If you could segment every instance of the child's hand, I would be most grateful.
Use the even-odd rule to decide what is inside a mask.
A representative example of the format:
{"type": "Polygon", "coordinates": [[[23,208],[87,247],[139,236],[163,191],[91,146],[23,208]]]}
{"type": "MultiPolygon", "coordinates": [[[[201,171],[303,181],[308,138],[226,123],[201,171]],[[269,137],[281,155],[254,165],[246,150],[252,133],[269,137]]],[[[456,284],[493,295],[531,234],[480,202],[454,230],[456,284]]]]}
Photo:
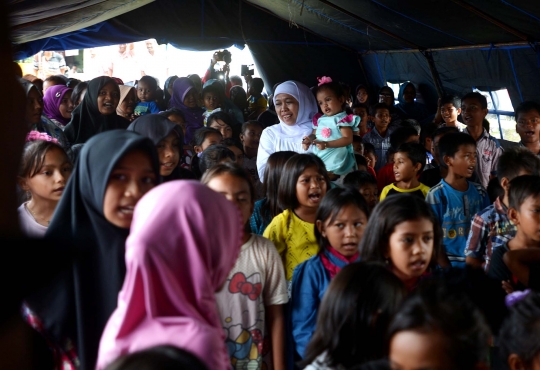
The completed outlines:
{"type": "Polygon", "coordinates": [[[503,291],[504,289],[506,293],[509,294],[514,292],[514,288],[510,281],[502,281],[502,285],[503,291]]]}
{"type": "Polygon", "coordinates": [[[327,148],[327,143],[328,142],[324,141],[315,140],[314,142],[313,140],[313,145],[317,145],[316,146],[319,150],[323,150],[327,148]]]}
{"type": "Polygon", "coordinates": [[[312,143],[309,137],[308,136],[304,136],[302,140],[302,146],[304,151],[307,151],[309,147],[312,143]]]}

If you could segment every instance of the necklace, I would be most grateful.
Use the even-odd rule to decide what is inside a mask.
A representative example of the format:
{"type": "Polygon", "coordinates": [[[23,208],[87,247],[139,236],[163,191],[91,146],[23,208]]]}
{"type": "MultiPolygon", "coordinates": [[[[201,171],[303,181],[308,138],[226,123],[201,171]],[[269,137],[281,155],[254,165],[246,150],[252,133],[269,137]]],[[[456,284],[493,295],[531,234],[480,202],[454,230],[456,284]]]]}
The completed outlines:
{"type": "MultiPolygon", "coordinates": [[[[26,209],[30,212],[34,219],[37,223],[41,223],[38,220],[38,216],[32,211],[28,205],[28,203],[25,204],[26,209]]],[[[48,226],[50,222],[51,221],[40,217],[40,218],[42,221],[47,223],[48,226]]]]}

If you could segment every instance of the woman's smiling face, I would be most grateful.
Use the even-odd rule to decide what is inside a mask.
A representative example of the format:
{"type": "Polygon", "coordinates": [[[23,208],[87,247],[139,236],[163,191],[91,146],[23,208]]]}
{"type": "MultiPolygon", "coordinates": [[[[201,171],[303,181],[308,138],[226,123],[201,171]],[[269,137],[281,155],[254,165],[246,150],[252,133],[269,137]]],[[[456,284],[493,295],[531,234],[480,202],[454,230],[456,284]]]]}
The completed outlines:
{"type": "Polygon", "coordinates": [[[286,124],[291,126],[295,124],[296,122],[299,110],[299,102],[293,96],[289,94],[281,93],[276,96],[275,101],[275,108],[279,118],[282,122],[286,124]]]}

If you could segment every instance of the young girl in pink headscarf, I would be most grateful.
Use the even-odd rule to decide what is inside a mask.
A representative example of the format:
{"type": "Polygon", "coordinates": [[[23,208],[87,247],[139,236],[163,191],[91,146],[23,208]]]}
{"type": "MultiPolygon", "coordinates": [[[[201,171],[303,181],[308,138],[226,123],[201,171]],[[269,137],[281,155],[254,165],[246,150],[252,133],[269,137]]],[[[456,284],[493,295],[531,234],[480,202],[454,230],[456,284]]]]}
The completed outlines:
{"type": "Polygon", "coordinates": [[[195,181],[171,181],[155,188],[144,196],[136,206],[130,234],[126,243],[126,277],[118,299],[118,306],[110,318],[101,339],[98,358],[97,369],[103,369],[118,357],[158,345],[172,345],[191,352],[204,362],[209,369],[228,370],[230,365],[225,346],[225,338],[221,327],[214,294],[224,283],[239,254],[242,237],[241,215],[235,205],[220,194],[195,181]],[[209,232],[208,225],[212,225],[212,232],[209,232]]]}

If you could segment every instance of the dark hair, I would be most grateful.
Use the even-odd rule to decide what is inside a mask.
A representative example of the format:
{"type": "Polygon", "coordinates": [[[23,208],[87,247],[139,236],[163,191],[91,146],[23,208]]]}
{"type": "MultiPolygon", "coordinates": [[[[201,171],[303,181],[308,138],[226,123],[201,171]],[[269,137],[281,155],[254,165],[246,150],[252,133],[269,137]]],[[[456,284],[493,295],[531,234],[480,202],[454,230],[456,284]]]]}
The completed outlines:
{"type": "Polygon", "coordinates": [[[476,99],[480,104],[482,109],[487,109],[488,105],[487,104],[487,98],[482,94],[478,92],[471,92],[463,96],[461,100],[461,104],[463,104],[463,100],[464,101],[468,99],[476,99]]]}
{"type": "Polygon", "coordinates": [[[375,147],[372,143],[366,142],[363,143],[364,151],[365,152],[375,155],[376,156],[377,156],[376,152],[375,147]]]}
{"type": "Polygon", "coordinates": [[[233,119],[230,114],[227,113],[223,111],[219,111],[210,115],[207,120],[207,126],[210,127],[210,126],[213,121],[221,120],[227,125],[232,128],[234,128],[234,124],[233,119]]]}
{"type": "Polygon", "coordinates": [[[420,143],[425,146],[425,142],[426,138],[430,138],[433,139],[433,135],[439,127],[434,123],[430,123],[425,125],[424,126],[421,130],[420,135],[420,143]]]}
{"type": "Polygon", "coordinates": [[[369,112],[369,105],[365,103],[356,103],[351,107],[354,111],[354,108],[364,108],[368,114],[369,112]]]}
{"type": "Polygon", "coordinates": [[[403,222],[424,219],[431,221],[434,235],[433,242],[433,251],[430,263],[430,267],[435,267],[437,264],[437,259],[441,251],[442,231],[438,220],[428,204],[422,199],[416,196],[404,193],[389,196],[375,207],[366,228],[368,231],[363,237],[359,247],[360,253],[360,257],[362,261],[376,261],[383,262],[389,250],[389,240],[397,225],[403,222]]]}
{"type": "Polygon", "coordinates": [[[242,145],[236,140],[232,138],[226,138],[228,139],[224,139],[221,144],[227,147],[235,147],[239,149],[243,154],[244,152],[244,150],[242,145]]]}
{"type": "Polygon", "coordinates": [[[402,144],[406,142],[411,136],[418,136],[418,132],[413,127],[407,126],[402,126],[394,130],[390,135],[390,146],[395,150],[402,144]]]}
{"type": "Polygon", "coordinates": [[[377,185],[377,181],[373,175],[366,171],[355,171],[348,173],[345,177],[343,181],[343,185],[354,188],[357,192],[359,188],[360,188],[368,184],[377,185]]]}
{"type": "Polygon", "coordinates": [[[278,200],[280,207],[284,210],[288,209],[292,210],[296,209],[299,205],[296,193],[296,187],[298,179],[304,170],[309,167],[316,167],[318,172],[324,177],[328,191],[330,188],[330,182],[326,168],[324,164],[320,158],[313,154],[299,154],[289,159],[285,164],[281,180],[279,184],[278,193],[278,200]]]}
{"type": "Polygon", "coordinates": [[[506,193],[500,184],[499,180],[497,177],[493,177],[495,178],[490,179],[486,188],[486,191],[488,195],[490,202],[491,203],[495,202],[495,200],[499,197],[502,199],[506,193]]]}
{"type": "Polygon", "coordinates": [[[252,78],[252,79],[249,85],[250,89],[253,89],[258,92],[261,93],[264,88],[264,83],[262,79],[260,78],[252,78]]]}
{"type": "Polygon", "coordinates": [[[71,96],[71,100],[74,105],[77,105],[79,101],[81,96],[86,90],[88,86],[88,82],[80,82],[80,83],[76,85],[73,89],[72,95],[71,96]]]}
{"type": "Polygon", "coordinates": [[[322,83],[324,84],[319,85],[314,88],[313,93],[316,96],[322,90],[327,89],[331,91],[339,98],[339,97],[343,97],[345,98],[344,94],[345,94],[342,84],[336,81],[331,81],[333,82],[322,83]]]}
{"type": "Polygon", "coordinates": [[[176,115],[180,117],[185,121],[185,117],[184,112],[177,108],[170,108],[165,111],[158,113],[158,114],[167,118],[168,118],[171,116],[176,115]]]}
{"type": "Polygon", "coordinates": [[[204,175],[205,172],[212,167],[220,163],[225,159],[229,159],[234,162],[236,161],[236,155],[226,146],[222,144],[218,144],[210,146],[204,150],[200,158],[199,167],[200,172],[204,175]]]}
{"type": "Polygon", "coordinates": [[[425,147],[420,144],[414,143],[404,143],[397,148],[396,153],[406,153],[408,158],[409,158],[414,166],[419,163],[422,165],[418,173],[422,172],[426,163],[426,156],[427,158],[425,147]]]}
{"type": "Polygon", "coordinates": [[[501,360],[506,364],[510,355],[515,353],[523,361],[525,365],[531,365],[534,359],[540,351],[540,320],[540,293],[534,291],[530,291],[527,296],[513,305],[510,309],[509,315],[502,325],[499,336],[500,340],[499,344],[501,360]]]}
{"type": "Polygon", "coordinates": [[[260,122],[259,122],[255,120],[250,120],[242,124],[241,129],[241,133],[243,134],[247,129],[249,125],[254,125],[260,127],[261,129],[263,128],[260,122]]]}
{"type": "Polygon", "coordinates": [[[407,298],[399,311],[394,317],[389,329],[389,337],[390,341],[397,333],[405,331],[411,331],[423,333],[438,333],[447,342],[444,351],[447,355],[447,360],[453,362],[449,368],[464,370],[474,370],[479,363],[487,361],[489,350],[488,341],[490,337],[490,331],[481,312],[465,293],[455,289],[450,288],[444,279],[438,279],[423,289],[418,289],[407,298]]]}
{"type": "Polygon", "coordinates": [[[540,114],[540,104],[536,102],[532,101],[527,101],[520,103],[516,109],[515,107],[515,116],[516,122],[519,118],[519,114],[526,113],[531,111],[534,110],[539,114],[540,114]]]}
{"type": "Polygon", "coordinates": [[[417,121],[417,120],[410,118],[403,120],[400,125],[402,127],[411,127],[415,129],[417,137],[418,136],[421,134],[422,128],[421,124],[417,121]]]}
{"type": "Polygon", "coordinates": [[[235,85],[230,88],[229,92],[230,98],[234,105],[242,111],[248,107],[247,96],[246,92],[243,88],[243,87],[239,85],[235,85]]]}
{"type": "Polygon", "coordinates": [[[389,111],[390,114],[390,109],[386,104],[382,103],[378,103],[373,106],[372,107],[372,116],[375,116],[378,110],[382,110],[383,109],[389,111]]]}
{"type": "Polygon", "coordinates": [[[368,166],[366,158],[363,155],[355,153],[354,155],[357,166],[364,166],[367,168],[368,166]]]}
{"type": "Polygon", "coordinates": [[[74,78],[69,78],[66,83],[66,87],[74,89],[72,88],[75,88],[80,82],[81,84],[81,80],[74,78]]]}
{"type": "MultiPolygon", "coordinates": [[[[356,86],[355,91],[354,102],[358,103],[357,96],[360,89],[364,89],[368,95],[368,97],[366,101],[366,103],[359,103],[361,104],[365,104],[367,108],[368,107],[371,99],[371,95],[372,95],[369,88],[366,86],[361,84],[356,86]]],[[[357,105],[355,103],[352,108],[353,108],[357,105]]]]}
{"type": "Polygon", "coordinates": [[[438,136],[445,135],[449,133],[458,133],[459,131],[460,130],[456,127],[450,126],[443,126],[445,127],[440,127],[436,129],[432,136],[431,136],[433,140],[438,136]]]}
{"type": "Polygon", "coordinates": [[[221,132],[213,128],[209,127],[201,127],[195,131],[191,144],[193,146],[201,146],[202,144],[205,140],[208,135],[213,133],[222,136],[221,132]]]}
{"type": "Polygon", "coordinates": [[[53,75],[48,77],[43,81],[45,82],[49,81],[54,83],[56,85],[66,85],[67,80],[63,77],[58,75],[53,75]]]}
{"type": "Polygon", "coordinates": [[[470,135],[460,132],[455,133],[449,133],[445,135],[440,139],[438,144],[439,152],[439,162],[440,166],[444,168],[449,168],[444,161],[444,156],[453,157],[459,151],[461,146],[469,145],[476,146],[476,141],[470,135]]]}
{"type": "Polygon", "coordinates": [[[261,214],[265,223],[269,223],[273,218],[284,210],[279,206],[278,197],[278,191],[285,164],[289,159],[298,154],[298,153],[291,151],[282,151],[271,154],[268,158],[263,177],[263,184],[262,193],[266,196],[261,207],[261,214]]]}
{"type": "MultiPolygon", "coordinates": [[[[350,205],[356,206],[360,210],[369,218],[370,214],[369,208],[363,196],[359,193],[357,189],[346,187],[344,188],[339,187],[329,190],[323,198],[318,208],[316,215],[316,220],[321,221],[324,225],[327,221],[332,223],[343,208],[350,205]]],[[[324,250],[329,243],[328,239],[321,234],[317,227],[315,227],[315,236],[321,251],[324,250]]]]}
{"type": "Polygon", "coordinates": [[[238,86],[242,87],[243,83],[242,79],[241,77],[237,75],[232,75],[234,76],[230,76],[229,80],[232,82],[234,82],[235,81],[240,83],[240,85],[238,86]]]}
{"type": "Polygon", "coordinates": [[[458,96],[454,95],[445,95],[441,100],[440,105],[441,107],[446,104],[452,104],[456,109],[460,109],[461,107],[461,100],[458,96]]]}
{"type": "Polygon", "coordinates": [[[141,83],[141,82],[146,84],[154,91],[158,89],[158,85],[157,81],[154,77],[146,75],[142,77],[141,77],[137,84],[141,83]]]}
{"type": "Polygon", "coordinates": [[[353,135],[353,143],[359,143],[357,142],[363,143],[362,137],[358,135],[353,135]]]}
{"type": "Polygon", "coordinates": [[[504,176],[509,180],[511,180],[518,176],[521,171],[529,172],[532,175],[540,175],[540,158],[525,147],[513,147],[504,151],[500,157],[497,167],[497,177],[501,180],[504,176]]]}
{"type": "Polygon", "coordinates": [[[54,148],[61,150],[64,155],[69,159],[68,155],[60,145],[49,141],[40,140],[36,140],[25,143],[18,173],[19,178],[30,178],[35,176],[42,167],[44,163],[47,152],[54,148]]]}
{"type": "Polygon", "coordinates": [[[360,363],[384,357],[385,333],[392,317],[397,310],[406,293],[402,282],[384,266],[378,263],[358,262],[345,266],[330,283],[319,308],[316,329],[307,347],[305,358],[301,365],[307,365],[313,362],[322,354],[326,354],[323,360],[325,366],[333,368],[349,368],[360,363]]]}
{"type": "Polygon", "coordinates": [[[170,345],[162,345],[153,347],[124,356],[120,357],[111,364],[106,367],[106,370],[194,370],[206,370],[208,369],[201,360],[194,355],[187,351],[170,345]]]}
{"type": "Polygon", "coordinates": [[[509,196],[509,206],[514,209],[519,210],[524,201],[529,197],[538,197],[540,194],[540,176],[536,175],[525,175],[523,176],[519,176],[510,181],[509,196]]]}
{"type": "Polygon", "coordinates": [[[222,87],[222,85],[217,83],[210,84],[203,88],[201,96],[204,100],[204,95],[208,93],[213,93],[217,95],[220,104],[223,104],[225,96],[222,87]]]}

